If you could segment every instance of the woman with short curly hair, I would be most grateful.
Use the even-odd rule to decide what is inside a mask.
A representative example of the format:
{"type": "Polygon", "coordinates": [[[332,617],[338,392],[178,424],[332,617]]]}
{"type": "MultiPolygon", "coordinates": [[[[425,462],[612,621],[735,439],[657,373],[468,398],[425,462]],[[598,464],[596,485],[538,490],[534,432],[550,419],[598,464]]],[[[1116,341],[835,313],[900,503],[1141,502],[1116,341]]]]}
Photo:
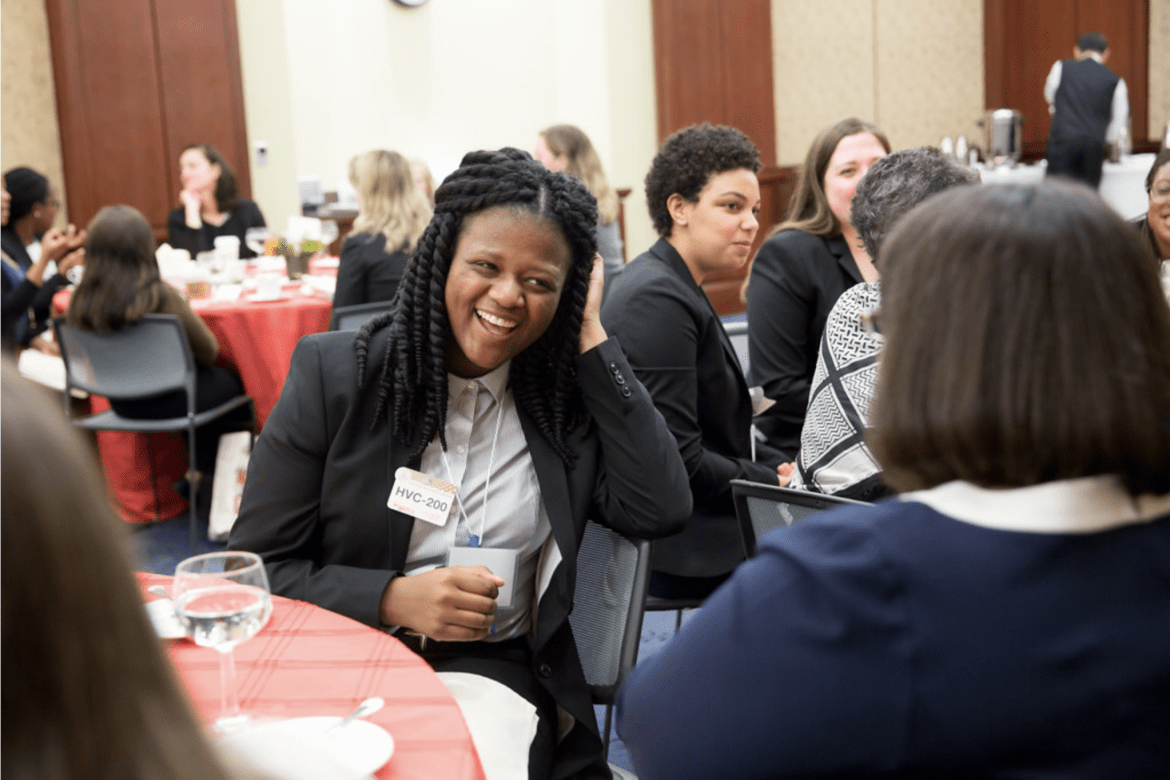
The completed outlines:
{"type": "Polygon", "coordinates": [[[754,463],[750,431],[753,407],[737,355],[700,285],[712,273],[740,268],[747,261],[756,232],[760,195],[756,174],[761,166],[757,149],[748,137],[734,128],[704,124],[683,129],[666,140],[654,160],[644,182],[651,218],[661,238],[646,252],[631,262],[612,288],[603,308],[604,327],[620,339],[632,366],[668,422],[688,471],[695,510],[683,533],[654,543],[650,593],[667,598],[703,598],[727,577],[744,555],[728,482],[732,479],[777,483],[780,454],[764,447],[754,463]]]}
{"type": "Polygon", "coordinates": [[[675,533],[691,510],[685,472],[666,424],[598,318],[603,280],[595,240],[596,204],[582,183],[550,172],[519,149],[469,153],[435,193],[435,213],[408,264],[391,312],[352,332],[307,336],[297,347],[283,392],[252,455],[242,506],[228,546],[262,554],[274,592],[322,606],[395,634],[439,671],[471,673],[475,687],[502,685],[515,713],[536,725],[535,736],[507,732],[504,754],[527,759],[529,776],[608,777],[602,745],[569,624],[578,546],[589,518],[636,537],[675,533]],[[562,735],[557,722],[560,709],[571,715],[572,728],[562,735]]]}

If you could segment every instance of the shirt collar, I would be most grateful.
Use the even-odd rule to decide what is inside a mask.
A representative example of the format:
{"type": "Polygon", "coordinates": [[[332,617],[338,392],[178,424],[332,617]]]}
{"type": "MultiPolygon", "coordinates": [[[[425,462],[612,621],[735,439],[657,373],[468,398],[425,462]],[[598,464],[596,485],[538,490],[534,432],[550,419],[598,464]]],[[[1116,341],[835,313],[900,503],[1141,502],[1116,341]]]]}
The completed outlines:
{"type": "Polygon", "coordinates": [[[1007,531],[1062,534],[1086,534],[1149,522],[1170,515],[1170,494],[1130,497],[1115,476],[1104,475],[1076,479],[1048,482],[1022,488],[1000,489],[984,488],[965,481],[953,481],[930,489],[903,494],[899,500],[920,502],[949,517],[983,527],[1007,531]]]}
{"type": "Polygon", "coordinates": [[[473,379],[462,378],[448,372],[448,399],[454,399],[471,385],[478,383],[487,389],[497,403],[501,400],[508,383],[510,368],[510,359],[487,374],[473,379]]]}
{"type": "Polygon", "coordinates": [[[1099,64],[1104,64],[1102,54],[1094,50],[1092,50],[1084,53],[1086,57],[1093,60],[1099,64]]]}

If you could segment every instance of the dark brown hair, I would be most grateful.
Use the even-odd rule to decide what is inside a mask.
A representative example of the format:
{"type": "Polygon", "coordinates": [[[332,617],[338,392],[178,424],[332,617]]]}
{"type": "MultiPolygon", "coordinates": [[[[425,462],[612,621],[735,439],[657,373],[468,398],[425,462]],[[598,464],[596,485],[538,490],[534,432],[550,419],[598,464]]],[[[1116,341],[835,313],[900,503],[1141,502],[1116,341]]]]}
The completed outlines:
{"type": "Polygon", "coordinates": [[[887,152],[891,152],[891,146],[885,134],[873,124],[856,117],[848,117],[821,131],[810,146],[800,173],[785,220],[769,230],[768,237],[786,229],[797,229],[819,236],[835,236],[841,233],[841,227],[830,207],[824,189],[824,176],[831,158],[841,140],[847,137],[861,133],[871,133],[887,152]]]}
{"type": "Polygon", "coordinates": [[[2,773],[5,780],[80,780],[93,777],[140,779],[220,780],[226,777],[205,738],[143,609],[143,599],[124,551],[121,524],[110,504],[92,450],[65,421],[55,400],[20,377],[10,362],[2,362],[2,523],[0,527],[2,622],[2,773]]]}
{"type": "Polygon", "coordinates": [[[214,193],[217,205],[217,210],[222,213],[226,213],[236,208],[239,203],[238,185],[232,167],[218,150],[214,146],[204,143],[186,145],[181,153],[193,149],[198,149],[211,164],[219,165],[220,171],[214,193]]]}
{"type": "Polygon", "coordinates": [[[986,487],[1010,487],[1114,473],[1132,495],[1170,492],[1170,311],[1137,233],[1086,187],[1064,183],[956,188],[936,196],[901,219],[884,245],[881,326],[886,337],[869,440],[890,485],[904,492],[962,479],[986,487]]]}
{"type": "Polygon", "coordinates": [[[102,208],[89,224],[85,244],[86,259],[83,278],[72,296],[67,314],[69,324],[97,333],[106,333],[136,322],[146,313],[158,311],[164,292],[155,253],[154,239],[150,225],[142,214],[132,207],[120,205],[102,208]]]}

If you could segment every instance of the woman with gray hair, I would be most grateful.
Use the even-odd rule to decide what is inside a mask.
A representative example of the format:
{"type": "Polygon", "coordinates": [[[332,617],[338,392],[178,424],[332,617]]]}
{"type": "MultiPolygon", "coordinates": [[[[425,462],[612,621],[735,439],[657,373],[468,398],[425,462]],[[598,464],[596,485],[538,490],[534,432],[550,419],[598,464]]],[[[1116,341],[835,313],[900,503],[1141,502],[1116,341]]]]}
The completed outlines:
{"type": "MultiPolygon", "coordinates": [[[[857,284],[842,294],[828,316],[814,375],[794,477],[789,486],[872,502],[888,493],[881,477],[881,470],[863,440],[873,397],[881,340],[865,330],[864,316],[878,307],[880,300],[879,280],[857,284]]],[[[947,188],[978,182],[977,173],[959,165],[935,148],[926,147],[896,152],[875,162],[858,185],[851,206],[851,220],[876,268],[884,238],[897,220],[919,203],[947,188]]]]}

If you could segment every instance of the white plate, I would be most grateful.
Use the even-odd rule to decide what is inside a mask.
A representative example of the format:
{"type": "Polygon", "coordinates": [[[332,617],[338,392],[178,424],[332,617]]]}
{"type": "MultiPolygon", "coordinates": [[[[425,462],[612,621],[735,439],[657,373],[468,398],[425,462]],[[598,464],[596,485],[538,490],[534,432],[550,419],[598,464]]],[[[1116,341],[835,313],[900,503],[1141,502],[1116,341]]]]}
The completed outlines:
{"type": "Polygon", "coordinates": [[[264,302],[274,302],[287,300],[288,296],[282,294],[275,296],[264,296],[257,294],[245,296],[247,301],[259,303],[264,302]]]}
{"type": "Polygon", "coordinates": [[[171,599],[161,598],[147,603],[145,607],[151,622],[158,636],[165,639],[175,639],[187,636],[186,631],[176,615],[171,599]]]}
{"type": "Polygon", "coordinates": [[[384,766],[393,754],[394,739],[381,727],[364,720],[355,720],[339,731],[326,735],[326,729],[340,721],[340,717],[307,717],[260,723],[250,728],[221,737],[218,741],[222,749],[244,757],[261,768],[270,770],[269,775],[290,778],[296,777],[367,778],[384,766]],[[327,765],[331,765],[334,771],[325,771],[327,765]]]}

